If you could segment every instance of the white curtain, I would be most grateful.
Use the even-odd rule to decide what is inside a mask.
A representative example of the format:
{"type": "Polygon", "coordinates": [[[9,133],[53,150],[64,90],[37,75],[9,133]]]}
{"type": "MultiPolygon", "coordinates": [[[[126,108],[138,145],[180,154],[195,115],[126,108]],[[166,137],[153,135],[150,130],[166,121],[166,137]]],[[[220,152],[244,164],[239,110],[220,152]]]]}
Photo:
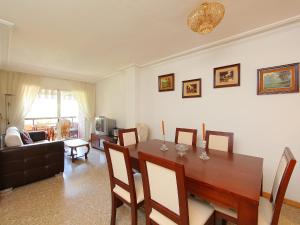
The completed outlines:
{"type": "MultiPolygon", "coordinates": [[[[23,129],[24,125],[24,119],[26,115],[29,111],[39,91],[40,87],[40,79],[34,76],[35,79],[30,75],[20,73],[16,72],[11,72],[0,70],[1,91],[1,95],[5,96],[5,94],[11,94],[12,96],[7,97],[7,101],[9,104],[9,115],[8,113],[9,126],[15,126],[19,129],[23,129]]],[[[4,102],[1,105],[5,107],[5,97],[0,99],[4,102]]],[[[3,115],[5,115],[5,109],[1,111],[3,111],[3,115]]]]}
{"type": "Polygon", "coordinates": [[[84,122],[84,129],[79,130],[83,135],[86,140],[89,140],[91,132],[92,132],[94,119],[95,117],[95,85],[90,84],[86,83],[82,83],[78,85],[76,89],[72,91],[72,94],[76,99],[79,105],[80,111],[82,115],[82,118],[80,118],[80,121],[84,122]]]}
{"type": "MultiPolygon", "coordinates": [[[[90,83],[73,81],[33,75],[16,72],[12,72],[3,70],[0,70],[0,112],[4,117],[5,113],[4,94],[9,93],[13,94],[14,96],[10,98],[11,103],[9,119],[10,118],[11,125],[17,126],[18,128],[23,129],[24,123],[24,118],[29,111],[34,101],[38,94],[40,89],[66,90],[71,92],[78,102],[82,116],[82,118],[79,118],[83,123],[80,128],[83,137],[87,140],[90,138],[90,134],[92,130],[95,113],[95,85],[90,83]]],[[[2,126],[4,130],[5,125],[4,121],[2,119],[2,126]]]]}

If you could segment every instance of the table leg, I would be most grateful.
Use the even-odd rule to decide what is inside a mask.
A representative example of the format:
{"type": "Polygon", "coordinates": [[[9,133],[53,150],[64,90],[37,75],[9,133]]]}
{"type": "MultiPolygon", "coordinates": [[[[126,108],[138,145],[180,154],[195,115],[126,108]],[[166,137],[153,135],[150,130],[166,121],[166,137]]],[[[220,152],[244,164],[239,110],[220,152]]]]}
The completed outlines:
{"type": "Polygon", "coordinates": [[[250,203],[245,201],[241,201],[239,204],[238,215],[238,225],[257,225],[258,223],[258,204],[250,203]]]}
{"type": "Polygon", "coordinates": [[[88,144],[86,145],[87,149],[87,152],[85,154],[85,159],[88,159],[88,156],[87,156],[90,150],[90,145],[88,144]]]}
{"type": "Polygon", "coordinates": [[[72,162],[76,161],[75,160],[74,154],[73,151],[74,149],[75,148],[71,147],[71,154],[72,162]]]}

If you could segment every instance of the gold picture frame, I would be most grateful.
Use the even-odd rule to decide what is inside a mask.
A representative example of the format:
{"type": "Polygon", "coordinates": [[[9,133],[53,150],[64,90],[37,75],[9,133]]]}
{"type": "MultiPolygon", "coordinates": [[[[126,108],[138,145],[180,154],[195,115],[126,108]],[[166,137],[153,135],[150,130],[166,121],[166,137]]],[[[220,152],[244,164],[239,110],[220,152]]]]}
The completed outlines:
{"type": "Polygon", "coordinates": [[[174,86],[175,88],[174,82],[175,84],[175,77],[174,73],[170,73],[172,74],[169,74],[158,76],[158,88],[159,92],[169,91],[173,91],[175,89],[174,86]]]}
{"type": "Polygon", "coordinates": [[[293,64],[289,64],[278,66],[259,69],[257,71],[257,95],[275,94],[294,93],[299,92],[299,63],[295,63],[293,64]]]}
{"type": "Polygon", "coordinates": [[[240,86],[240,64],[232,64],[234,65],[230,65],[221,67],[214,68],[214,88],[220,88],[229,87],[240,86]]]}
{"type": "Polygon", "coordinates": [[[199,78],[200,79],[195,79],[182,81],[182,98],[188,98],[201,97],[201,79],[199,78]]]}

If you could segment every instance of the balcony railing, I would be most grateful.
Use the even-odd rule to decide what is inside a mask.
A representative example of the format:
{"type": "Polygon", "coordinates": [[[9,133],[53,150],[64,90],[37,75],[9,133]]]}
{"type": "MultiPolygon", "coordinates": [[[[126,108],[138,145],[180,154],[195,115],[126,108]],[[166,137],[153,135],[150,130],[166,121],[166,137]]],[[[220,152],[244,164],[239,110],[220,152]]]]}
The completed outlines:
{"type": "Polygon", "coordinates": [[[24,125],[24,129],[28,131],[32,131],[45,130],[45,132],[48,128],[52,128],[56,129],[56,127],[60,119],[65,119],[71,121],[71,123],[72,125],[77,123],[78,118],[74,116],[69,116],[71,117],[50,117],[32,118],[25,118],[24,125]]]}

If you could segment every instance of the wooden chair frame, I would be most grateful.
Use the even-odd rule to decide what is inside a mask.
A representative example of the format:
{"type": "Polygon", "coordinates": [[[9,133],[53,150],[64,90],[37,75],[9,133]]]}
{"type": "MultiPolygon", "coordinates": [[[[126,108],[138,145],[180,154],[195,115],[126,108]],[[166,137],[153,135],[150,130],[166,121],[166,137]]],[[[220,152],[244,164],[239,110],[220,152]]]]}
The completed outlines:
{"type": "Polygon", "coordinates": [[[193,134],[192,141],[192,146],[196,146],[197,142],[197,129],[180,128],[179,128],[176,128],[175,139],[175,143],[178,144],[178,140],[179,132],[186,132],[191,133],[193,134]]]}
{"type": "Polygon", "coordinates": [[[229,138],[228,141],[228,151],[229,153],[233,153],[233,143],[234,133],[230,132],[213,131],[207,130],[206,133],[206,150],[209,150],[209,136],[212,135],[221,136],[225,136],[229,138]]]}
{"type": "Polygon", "coordinates": [[[137,203],[135,185],[134,179],[132,171],[132,167],[128,148],[111,143],[105,141],[104,144],[104,148],[107,160],[108,167],[110,179],[111,189],[112,204],[111,213],[111,225],[115,225],[116,219],[116,209],[124,203],[130,206],[131,208],[132,225],[137,225],[137,209],[143,205],[143,201],[138,204],[137,203]],[[109,149],[112,149],[116,151],[121,152],[124,156],[126,167],[128,179],[128,184],[126,184],[120,180],[115,177],[114,176],[111,158],[110,156],[109,149]],[[120,187],[129,192],[130,196],[131,202],[126,201],[126,200],[114,192],[113,190],[116,185],[120,186],[120,187]]]}
{"type": "MultiPolygon", "coordinates": [[[[287,146],[284,150],[283,156],[285,157],[287,161],[287,165],[286,167],[279,186],[275,202],[274,211],[271,225],[277,225],[278,223],[281,210],[284,199],[284,198],[289,182],[295,166],[296,164],[296,160],[291,151],[287,146]]],[[[274,197],[272,193],[270,199],[271,203],[272,202],[274,197]]],[[[271,194],[273,191],[274,186],[273,186],[271,194]]]]}
{"type": "Polygon", "coordinates": [[[130,128],[128,129],[121,129],[118,131],[119,141],[120,145],[123,146],[124,146],[124,139],[123,135],[124,133],[135,132],[136,143],[138,143],[139,142],[138,137],[138,135],[137,128],[130,128]]]}
{"type": "Polygon", "coordinates": [[[138,152],[140,169],[142,174],[144,193],[145,200],[146,222],[147,225],[156,224],[154,220],[153,222],[149,217],[152,210],[152,208],[156,210],[170,219],[179,225],[188,225],[189,223],[187,195],[185,183],[185,175],[184,166],[180,164],[142,152],[138,152]],[[164,206],[157,202],[151,199],[150,192],[150,187],[148,173],[146,165],[146,162],[150,162],[154,164],[158,165],[171,170],[175,172],[177,181],[178,196],[179,206],[179,215],[178,215],[164,206]]]}
{"type": "MultiPolygon", "coordinates": [[[[280,182],[275,202],[273,214],[272,221],[270,225],[278,225],[279,218],[283,203],[285,194],[292,174],[296,163],[296,161],[292,153],[288,147],[287,146],[284,150],[283,155],[286,159],[287,160],[287,164],[284,172],[280,182]]],[[[226,220],[231,222],[236,223],[238,222],[236,218],[231,217],[225,214],[216,211],[215,214],[215,219],[222,219],[222,224],[226,224],[226,220]]],[[[269,200],[272,204],[274,198],[273,194],[274,184],[273,186],[271,196],[269,200]]]]}

